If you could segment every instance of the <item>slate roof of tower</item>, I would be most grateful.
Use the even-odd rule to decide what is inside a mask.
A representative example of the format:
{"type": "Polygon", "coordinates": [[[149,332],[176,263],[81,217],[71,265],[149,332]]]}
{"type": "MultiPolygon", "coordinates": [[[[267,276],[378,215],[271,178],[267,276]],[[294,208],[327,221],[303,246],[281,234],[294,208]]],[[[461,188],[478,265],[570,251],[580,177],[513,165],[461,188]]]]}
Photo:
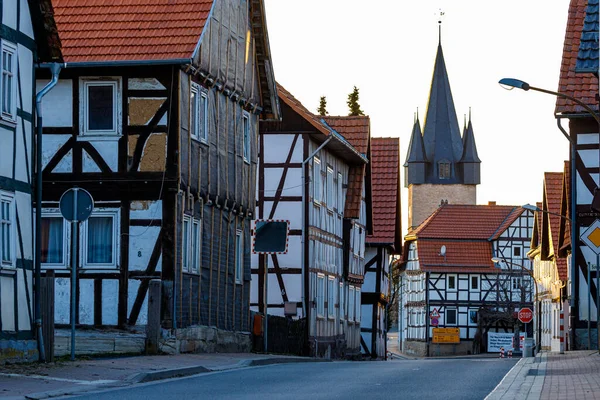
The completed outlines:
{"type": "Polygon", "coordinates": [[[443,55],[441,43],[438,46],[430,92],[429,100],[425,123],[423,131],[423,139],[426,158],[431,162],[436,162],[442,159],[447,159],[452,162],[458,162],[462,155],[463,149],[461,137],[447,71],[443,55]]]}
{"type": "Polygon", "coordinates": [[[373,220],[373,234],[367,236],[366,242],[370,244],[384,244],[394,246],[395,251],[400,251],[400,237],[401,233],[400,218],[400,138],[372,138],[372,157],[371,161],[372,167],[373,220]]]}
{"type": "Polygon", "coordinates": [[[473,123],[469,120],[467,128],[463,136],[463,152],[462,157],[460,161],[468,163],[482,163],[478,156],[472,124],[473,123]]]}
{"type": "Polygon", "coordinates": [[[581,34],[580,42],[575,69],[578,72],[598,73],[598,32],[599,0],[588,0],[581,34]]]}
{"type": "MultiPolygon", "coordinates": [[[[568,12],[568,17],[564,43],[562,60],[559,80],[558,91],[576,98],[589,106],[594,110],[598,110],[598,105],[594,97],[598,91],[598,80],[590,73],[577,73],[576,70],[577,61],[588,0],[571,0],[568,12]]],[[[578,113],[587,113],[584,108],[570,100],[558,97],[556,103],[555,113],[559,114],[578,113]]]]}
{"type": "Polygon", "coordinates": [[[418,117],[417,117],[414,124],[406,159],[404,166],[408,166],[408,163],[419,162],[427,162],[423,141],[423,139],[420,124],[418,117]]]}
{"type": "Polygon", "coordinates": [[[190,59],[202,33],[213,4],[212,0],[53,0],[55,19],[62,45],[62,51],[65,62],[93,62],[190,59]]]}

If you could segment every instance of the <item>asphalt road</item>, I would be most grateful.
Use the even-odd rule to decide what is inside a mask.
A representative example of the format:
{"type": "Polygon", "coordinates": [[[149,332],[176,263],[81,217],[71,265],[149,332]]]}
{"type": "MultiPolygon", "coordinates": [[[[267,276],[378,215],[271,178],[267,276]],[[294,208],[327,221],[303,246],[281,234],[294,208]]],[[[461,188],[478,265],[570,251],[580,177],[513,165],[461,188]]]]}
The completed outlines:
{"type": "Polygon", "coordinates": [[[514,359],[481,358],[475,359],[400,360],[383,362],[342,362],[283,364],[196,375],[191,377],[140,385],[128,388],[90,394],[79,398],[100,400],[109,399],[162,399],[325,399],[428,399],[484,399],[518,360],[514,359]]]}

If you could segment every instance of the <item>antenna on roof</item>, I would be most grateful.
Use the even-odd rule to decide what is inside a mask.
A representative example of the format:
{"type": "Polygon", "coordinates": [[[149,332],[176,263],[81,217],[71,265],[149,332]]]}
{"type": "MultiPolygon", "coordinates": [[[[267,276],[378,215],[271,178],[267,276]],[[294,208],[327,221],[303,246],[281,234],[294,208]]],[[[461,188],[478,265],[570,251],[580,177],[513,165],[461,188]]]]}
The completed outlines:
{"type": "Polygon", "coordinates": [[[439,33],[439,42],[441,45],[441,25],[443,21],[443,16],[445,15],[445,11],[444,13],[440,7],[438,14],[439,33]]]}

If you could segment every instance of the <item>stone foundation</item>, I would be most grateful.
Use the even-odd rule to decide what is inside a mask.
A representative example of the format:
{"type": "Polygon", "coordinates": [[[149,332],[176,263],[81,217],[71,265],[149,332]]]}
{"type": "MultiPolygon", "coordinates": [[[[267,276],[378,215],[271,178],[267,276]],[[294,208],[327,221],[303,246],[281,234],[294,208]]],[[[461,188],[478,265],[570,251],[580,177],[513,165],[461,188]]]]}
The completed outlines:
{"type": "Polygon", "coordinates": [[[435,344],[431,343],[429,351],[431,357],[445,356],[464,355],[468,355],[472,354],[473,350],[473,340],[461,340],[460,343],[454,344],[435,344]]]}
{"type": "MultiPolygon", "coordinates": [[[[109,332],[98,330],[77,330],[75,338],[75,355],[82,355],[126,354],[143,354],[145,351],[146,335],[141,333],[115,332],[109,332]]],[[[57,357],[71,355],[71,330],[55,329],[54,354],[57,357]]]]}
{"type": "Polygon", "coordinates": [[[167,354],[190,353],[244,353],[252,351],[252,345],[251,334],[248,332],[238,332],[228,331],[206,326],[193,326],[188,328],[176,329],[174,333],[167,330],[162,330],[162,337],[159,344],[159,350],[167,354]]]}
{"type": "Polygon", "coordinates": [[[403,348],[403,353],[407,355],[418,357],[427,357],[427,343],[422,341],[414,341],[408,340],[403,343],[404,347],[403,348]]]}
{"type": "Polygon", "coordinates": [[[36,340],[0,340],[0,366],[6,363],[29,362],[37,361],[39,357],[36,340]]]}

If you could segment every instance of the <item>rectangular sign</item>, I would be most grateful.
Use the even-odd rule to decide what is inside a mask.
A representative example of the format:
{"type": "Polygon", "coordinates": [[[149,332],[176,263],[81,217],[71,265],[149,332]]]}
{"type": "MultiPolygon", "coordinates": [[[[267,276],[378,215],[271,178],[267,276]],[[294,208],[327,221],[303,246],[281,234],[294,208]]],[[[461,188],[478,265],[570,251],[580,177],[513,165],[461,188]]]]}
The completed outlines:
{"type": "Polygon", "coordinates": [[[433,328],[433,338],[432,343],[460,343],[460,328],[433,328]]]}
{"type": "MultiPolygon", "coordinates": [[[[513,343],[514,333],[506,333],[488,332],[488,337],[487,352],[499,352],[501,347],[504,347],[504,351],[514,350],[513,343]]],[[[520,347],[522,350],[525,336],[524,337],[524,333],[520,333],[520,339],[521,343],[520,347]]]]}

